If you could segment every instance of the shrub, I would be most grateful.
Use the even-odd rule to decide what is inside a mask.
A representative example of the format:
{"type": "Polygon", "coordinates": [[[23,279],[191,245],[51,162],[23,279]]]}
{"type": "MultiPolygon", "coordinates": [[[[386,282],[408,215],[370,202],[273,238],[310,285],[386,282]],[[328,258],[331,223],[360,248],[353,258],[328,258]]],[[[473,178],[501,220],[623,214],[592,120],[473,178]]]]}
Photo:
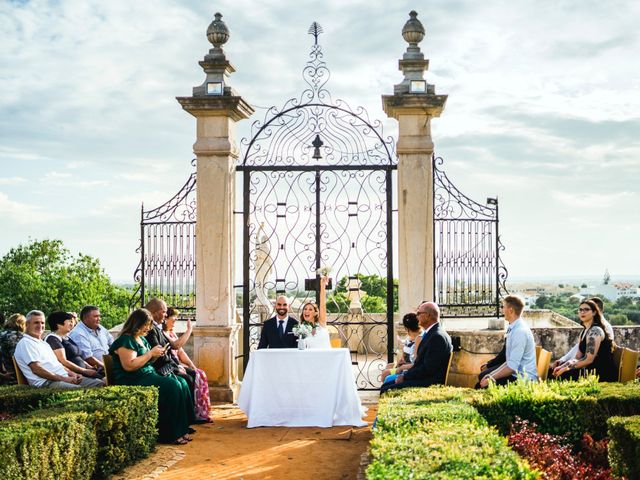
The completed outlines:
{"type": "Polygon", "coordinates": [[[503,435],[507,435],[512,425],[517,417],[536,423],[541,433],[566,436],[573,445],[577,445],[586,431],[598,440],[607,435],[607,419],[613,415],[626,415],[640,414],[640,384],[598,383],[596,377],[589,377],[576,382],[554,381],[543,383],[527,383],[515,382],[505,386],[489,388],[484,395],[473,397],[472,404],[491,425],[495,425],[503,435]]]}
{"type": "Polygon", "coordinates": [[[147,457],[155,445],[157,434],[156,430],[158,393],[157,389],[152,387],[131,387],[125,386],[75,390],[66,390],[38,389],[27,387],[16,386],[0,388],[0,410],[9,413],[27,413],[15,421],[36,421],[67,412],[89,413],[85,422],[90,425],[97,444],[97,457],[94,476],[103,477],[119,470],[141,458],[147,457]]]}
{"type": "MultiPolygon", "coordinates": [[[[572,450],[565,437],[539,433],[536,429],[536,425],[525,421],[518,420],[514,423],[509,439],[509,445],[523,457],[527,459],[532,466],[541,470],[545,479],[562,480],[570,480],[577,478],[584,480],[604,480],[612,478],[610,468],[606,465],[595,465],[588,461],[582,453],[577,455],[572,450]]],[[[591,442],[589,453],[593,454],[596,450],[591,442]]],[[[606,442],[603,450],[606,452],[606,442]]],[[[590,440],[585,440],[587,444],[590,440]]]]}
{"type": "Polygon", "coordinates": [[[640,479],[640,416],[633,416],[631,417],[612,417],[608,421],[610,439],[609,448],[609,460],[613,470],[614,474],[628,478],[628,480],[636,480],[640,479]]]}
{"type": "Polygon", "coordinates": [[[371,446],[372,462],[367,469],[367,479],[445,478],[468,479],[476,478],[533,479],[537,474],[508,447],[505,439],[498,434],[494,428],[488,426],[486,422],[470,404],[463,400],[464,394],[472,391],[448,387],[435,387],[428,389],[409,389],[405,391],[391,393],[380,400],[377,426],[371,446]]]}
{"type": "Polygon", "coordinates": [[[62,480],[89,479],[96,465],[96,440],[95,429],[86,412],[59,413],[52,413],[45,418],[24,418],[3,423],[0,429],[0,477],[4,479],[44,479],[53,478],[62,480]]]}

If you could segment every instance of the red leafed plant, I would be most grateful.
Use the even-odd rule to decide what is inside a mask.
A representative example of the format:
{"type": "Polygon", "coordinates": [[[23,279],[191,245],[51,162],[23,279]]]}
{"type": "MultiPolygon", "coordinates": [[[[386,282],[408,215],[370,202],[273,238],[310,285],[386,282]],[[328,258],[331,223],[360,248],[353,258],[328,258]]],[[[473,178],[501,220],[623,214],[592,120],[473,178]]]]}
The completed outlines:
{"type": "Polygon", "coordinates": [[[11,414],[3,412],[0,412],[0,421],[7,420],[13,418],[13,417],[11,414]]]}
{"type": "Polygon", "coordinates": [[[574,453],[564,437],[538,433],[536,424],[517,419],[512,426],[508,441],[510,446],[520,455],[528,460],[529,464],[542,472],[542,478],[550,480],[571,480],[575,479],[588,480],[604,480],[613,479],[607,460],[607,446],[608,440],[594,441],[592,437],[586,434],[582,440],[582,452],[574,453]]]}

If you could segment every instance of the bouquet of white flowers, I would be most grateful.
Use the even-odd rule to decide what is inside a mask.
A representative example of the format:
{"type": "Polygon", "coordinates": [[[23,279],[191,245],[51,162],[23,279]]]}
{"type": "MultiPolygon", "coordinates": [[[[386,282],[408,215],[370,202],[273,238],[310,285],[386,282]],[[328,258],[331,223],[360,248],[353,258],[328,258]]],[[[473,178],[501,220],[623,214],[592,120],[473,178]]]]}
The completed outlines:
{"type": "Polygon", "coordinates": [[[312,334],[312,327],[309,323],[305,322],[301,322],[294,326],[292,330],[294,334],[298,337],[302,339],[306,338],[312,334]]]}
{"type": "Polygon", "coordinates": [[[316,270],[316,273],[319,275],[324,276],[328,276],[331,272],[332,271],[331,267],[327,266],[324,266],[316,270]]]}

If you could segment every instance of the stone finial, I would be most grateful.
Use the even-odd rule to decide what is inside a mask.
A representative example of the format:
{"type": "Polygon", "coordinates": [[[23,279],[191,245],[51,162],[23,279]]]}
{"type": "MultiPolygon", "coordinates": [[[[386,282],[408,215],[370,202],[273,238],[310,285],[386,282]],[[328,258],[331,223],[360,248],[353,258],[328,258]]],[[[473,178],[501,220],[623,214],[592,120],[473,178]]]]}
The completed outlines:
{"type": "Polygon", "coordinates": [[[208,27],[206,33],[208,40],[213,46],[205,56],[203,60],[199,62],[206,74],[206,78],[203,84],[193,88],[193,96],[220,96],[235,95],[228,82],[228,76],[236,70],[226,57],[222,47],[228,40],[230,36],[229,29],[222,20],[222,14],[217,12],[214,19],[208,27]]]}
{"type": "Polygon", "coordinates": [[[421,22],[417,19],[418,13],[413,9],[409,14],[410,18],[405,24],[402,30],[402,35],[405,41],[411,45],[411,46],[415,46],[422,41],[425,35],[425,29],[421,22]]]}
{"type": "Polygon", "coordinates": [[[214,15],[215,19],[211,23],[207,29],[206,35],[209,42],[214,46],[214,51],[222,53],[222,47],[228,40],[230,35],[229,30],[225,23],[221,20],[222,18],[222,14],[218,12],[214,15]]]}

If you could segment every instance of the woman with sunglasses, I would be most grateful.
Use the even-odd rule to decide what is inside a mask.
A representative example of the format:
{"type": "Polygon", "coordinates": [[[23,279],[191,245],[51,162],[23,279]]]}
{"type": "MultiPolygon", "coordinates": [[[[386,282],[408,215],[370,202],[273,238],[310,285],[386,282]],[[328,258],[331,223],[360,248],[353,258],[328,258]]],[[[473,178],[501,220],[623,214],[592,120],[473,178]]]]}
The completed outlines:
{"type": "Polygon", "coordinates": [[[553,376],[559,379],[576,379],[589,373],[594,373],[599,376],[599,380],[603,382],[616,381],[616,374],[613,359],[613,344],[611,339],[604,329],[602,322],[602,315],[596,303],[591,300],[585,300],[579,305],[578,314],[584,329],[580,337],[579,347],[575,357],[553,369],[553,376]]]}

